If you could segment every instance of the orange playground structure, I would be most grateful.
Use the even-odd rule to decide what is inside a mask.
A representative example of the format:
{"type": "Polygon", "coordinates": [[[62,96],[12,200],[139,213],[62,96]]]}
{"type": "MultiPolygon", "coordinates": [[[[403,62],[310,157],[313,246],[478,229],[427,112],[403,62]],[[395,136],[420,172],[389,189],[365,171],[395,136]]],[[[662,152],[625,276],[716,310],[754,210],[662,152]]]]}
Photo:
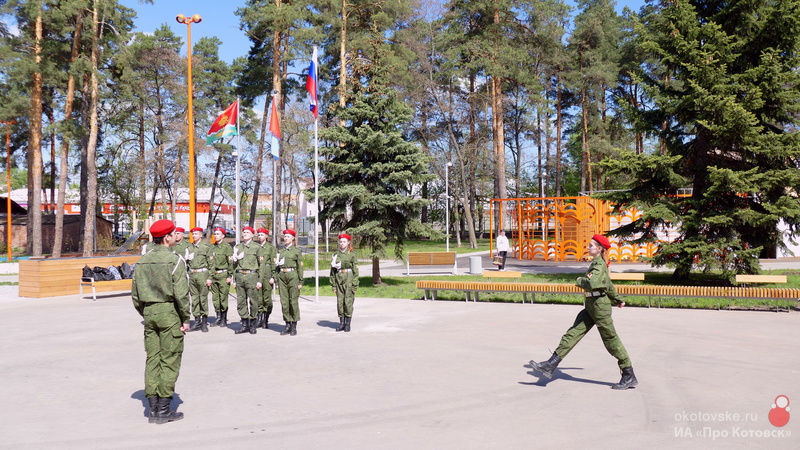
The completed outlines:
{"type": "MultiPolygon", "coordinates": [[[[500,229],[504,229],[512,248],[509,257],[528,260],[557,261],[578,261],[588,259],[587,248],[590,238],[597,233],[602,234],[631,222],[642,215],[637,209],[630,209],[619,215],[610,215],[611,203],[588,197],[545,197],[536,198],[491,199],[490,223],[495,224],[494,214],[496,209],[502,211],[498,220],[500,229]]],[[[659,232],[658,242],[636,245],[620,241],[618,238],[609,238],[612,246],[608,253],[610,261],[618,262],[634,262],[643,257],[654,256],[661,242],[671,242],[679,236],[675,229],[669,228],[659,232]]],[[[490,247],[494,247],[494,231],[492,231],[490,247]]]]}

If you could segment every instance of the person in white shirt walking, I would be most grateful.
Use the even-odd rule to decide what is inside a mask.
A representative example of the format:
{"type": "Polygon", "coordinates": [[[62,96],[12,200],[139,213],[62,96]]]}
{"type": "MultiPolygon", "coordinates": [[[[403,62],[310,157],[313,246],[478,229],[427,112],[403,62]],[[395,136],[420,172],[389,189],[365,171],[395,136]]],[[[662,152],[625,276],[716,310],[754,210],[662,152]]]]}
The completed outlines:
{"type": "Polygon", "coordinates": [[[504,270],[506,261],[507,253],[510,249],[510,247],[508,239],[505,235],[505,231],[501,229],[498,236],[496,240],[497,250],[497,255],[502,257],[502,263],[499,267],[499,270],[504,270]]]}

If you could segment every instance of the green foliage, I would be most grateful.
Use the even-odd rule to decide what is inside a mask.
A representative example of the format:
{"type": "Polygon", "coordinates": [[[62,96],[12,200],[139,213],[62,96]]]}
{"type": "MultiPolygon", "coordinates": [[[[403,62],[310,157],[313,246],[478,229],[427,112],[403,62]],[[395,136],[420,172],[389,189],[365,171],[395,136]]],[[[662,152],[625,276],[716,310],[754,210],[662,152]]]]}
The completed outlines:
{"type": "Polygon", "coordinates": [[[776,226],[782,218],[796,235],[800,227],[800,204],[795,196],[800,189],[798,117],[800,110],[800,39],[796,30],[800,29],[800,2],[733,3],[717,1],[711,2],[672,2],[646,17],[644,25],[637,29],[642,33],[642,48],[658,62],[638,74],[644,79],[655,108],[637,118],[639,126],[661,136],[663,156],[631,155],[605,163],[610,174],[626,175],[631,180],[626,193],[602,196],[621,204],[645,207],[645,217],[621,231],[629,235],[641,233],[639,240],[652,239],[655,228],[667,221],[679,227],[680,238],[664,246],[651,262],[675,268],[675,277],[685,278],[695,265],[703,271],[758,272],[758,256],[771,254],[784,242],[776,226]],[[691,197],[675,196],[679,188],[692,187],[691,197]]]}

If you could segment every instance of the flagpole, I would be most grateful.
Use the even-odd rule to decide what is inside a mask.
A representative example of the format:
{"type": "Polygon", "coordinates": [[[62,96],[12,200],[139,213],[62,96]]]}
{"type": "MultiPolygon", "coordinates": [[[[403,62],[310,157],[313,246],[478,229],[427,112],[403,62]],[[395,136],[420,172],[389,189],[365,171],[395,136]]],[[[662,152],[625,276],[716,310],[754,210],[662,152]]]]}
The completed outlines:
{"type": "MultiPolygon", "coordinates": [[[[318,153],[318,114],[315,114],[314,129],[315,145],[314,166],[315,174],[314,179],[315,185],[314,189],[315,193],[315,215],[314,228],[315,250],[315,276],[316,302],[319,303],[319,242],[317,229],[319,226],[319,213],[320,207],[318,191],[319,180],[318,153]]],[[[317,61],[313,61],[314,76],[315,84],[314,88],[316,95],[317,88],[318,72],[317,61]]],[[[317,47],[314,45],[314,59],[316,59],[317,47]]],[[[315,98],[315,103],[318,112],[318,100],[315,98]]]]}
{"type": "Polygon", "coordinates": [[[235,226],[236,230],[235,234],[237,245],[240,241],[240,230],[241,232],[240,219],[240,150],[239,115],[239,107],[240,109],[239,97],[237,97],[236,125],[237,127],[237,150],[235,154],[236,158],[236,207],[235,226]]]}
{"type": "MultiPolygon", "coordinates": [[[[272,207],[273,217],[273,229],[276,231],[273,235],[274,245],[279,248],[279,243],[277,238],[278,232],[279,219],[277,210],[278,192],[278,181],[277,176],[278,162],[279,158],[274,157],[273,148],[270,149],[273,154],[273,203],[272,207]]],[[[275,99],[275,94],[274,91],[270,100],[274,103],[275,99]]],[[[270,114],[272,114],[272,110],[270,107],[270,114]]],[[[272,138],[271,140],[271,146],[272,148],[272,138]]],[[[271,128],[269,132],[272,132],[271,128]]]]}

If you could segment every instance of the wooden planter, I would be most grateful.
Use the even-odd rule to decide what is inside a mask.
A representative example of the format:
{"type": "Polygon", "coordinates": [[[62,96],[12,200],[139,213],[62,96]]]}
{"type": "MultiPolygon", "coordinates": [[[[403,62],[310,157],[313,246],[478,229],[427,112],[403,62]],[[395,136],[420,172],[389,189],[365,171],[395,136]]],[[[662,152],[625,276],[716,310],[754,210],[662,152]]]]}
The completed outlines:
{"type": "MultiPolygon", "coordinates": [[[[119,266],[124,262],[131,264],[136,263],[142,255],[122,255],[120,256],[90,257],[24,260],[19,260],[19,296],[38,298],[63,296],[79,294],[80,288],[80,282],[83,267],[87,265],[91,268],[98,266],[107,268],[111,266],[119,266]]],[[[102,282],[95,282],[96,292],[104,292],[126,290],[131,290],[131,279],[110,282],[105,288],[102,282]]]]}

